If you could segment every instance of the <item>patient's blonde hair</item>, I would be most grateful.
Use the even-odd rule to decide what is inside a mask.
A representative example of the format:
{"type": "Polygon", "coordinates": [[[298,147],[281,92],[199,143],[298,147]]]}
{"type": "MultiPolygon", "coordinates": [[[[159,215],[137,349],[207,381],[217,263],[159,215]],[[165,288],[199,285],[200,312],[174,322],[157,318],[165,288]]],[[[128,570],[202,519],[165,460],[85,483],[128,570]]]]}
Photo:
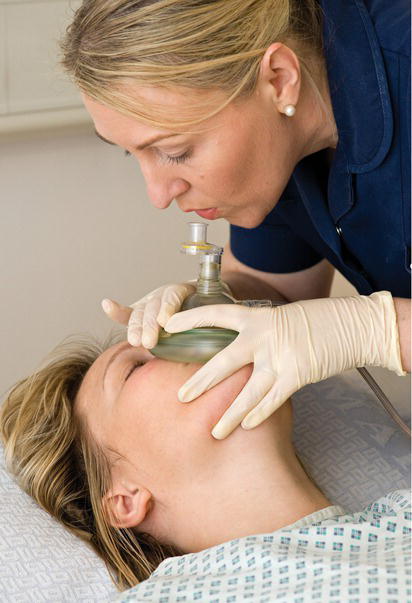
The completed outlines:
{"type": "Polygon", "coordinates": [[[31,376],[19,382],[10,392],[0,410],[0,425],[7,467],[17,478],[19,485],[42,507],[78,536],[89,543],[106,563],[110,573],[119,589],[128,588],[149,577],[163,559],[179,553],[174,548],[162,545],[150,536],[131,529],[118,529],[110,525],[103,508],[102,498],[110,486],[110,465],[105,453],[95,442],[85,426],[73,411],[75,396],[87,371],[96,359],[110,345],[82,341],[77,343],[69,342],[56,349],[48,363],[31,376]]]}
{"type": "Polygon", "coordinates": [[[290,42],[304,65],[306,56],[319,55],[322,47],[320,10],[317,0],[83,0],[61,44],[63,52],[62,64],[79,88],[94,100],[112,107],[125,114],[157,127],[180,127],[199,122],[216,113],[233,100],[253,92],[257,81],[261,59],[266,49],[274,42],[290,42]],[[182,115],[170,115],[170,107],[150,104],[125,89],[128,82],[140,87],[154,86],[170,89],[176,88],[224,92],[224,101],[221,95],[204,98],[199,95],[199,102],[183,107],[182,115]]]}

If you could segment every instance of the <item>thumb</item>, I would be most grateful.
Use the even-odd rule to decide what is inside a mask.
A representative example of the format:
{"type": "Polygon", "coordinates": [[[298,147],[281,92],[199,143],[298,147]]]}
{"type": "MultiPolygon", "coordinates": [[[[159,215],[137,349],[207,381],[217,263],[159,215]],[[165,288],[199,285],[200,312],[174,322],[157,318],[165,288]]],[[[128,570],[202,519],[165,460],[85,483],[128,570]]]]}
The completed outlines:
{"type": "Polygon", "coordinates": [[[124,325],[128,325],[129,318],[132,312],[132,307],[124,306],[113,300],[107,299],[103,299],[101,303],[103,310],[110,319],[116,322],[124,325]]]}
{"type": "Polygon", "coordinates": [[[160,310],[157,317],[157,321],[162,327],[166,324],[168,320],[174,313],[178,312],[183,302],[187,296],[195,290],[195,287],[189,283],[184,283],[179,285],[173,285],[166,287],[162,296],[160,310]]]}
{"type": "Polygon", "coordinates": [[[209,327],[213,326],[231,329],[239,331],[242,324],[245,313],[248,313],[249,308],[244,307],[233,304],[227,304],[223,305],[211,305],[199,307],[175,314],[168,320],[164,328],[167,332],[174,333],[187,330],[198,327],[209,327]]]}

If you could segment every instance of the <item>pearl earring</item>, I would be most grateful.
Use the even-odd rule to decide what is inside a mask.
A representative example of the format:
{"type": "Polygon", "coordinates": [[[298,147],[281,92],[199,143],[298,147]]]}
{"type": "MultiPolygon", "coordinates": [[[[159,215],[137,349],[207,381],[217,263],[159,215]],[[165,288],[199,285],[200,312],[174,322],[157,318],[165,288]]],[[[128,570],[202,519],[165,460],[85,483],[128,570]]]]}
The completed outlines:
{"type": "Polygon", "coordinates": [[[291,117],[295,114],[296,110],[296,108],[294,105],[290,104],[289,104],[284,107],[284,111],[283,111],[286,116],[291,117]]]}

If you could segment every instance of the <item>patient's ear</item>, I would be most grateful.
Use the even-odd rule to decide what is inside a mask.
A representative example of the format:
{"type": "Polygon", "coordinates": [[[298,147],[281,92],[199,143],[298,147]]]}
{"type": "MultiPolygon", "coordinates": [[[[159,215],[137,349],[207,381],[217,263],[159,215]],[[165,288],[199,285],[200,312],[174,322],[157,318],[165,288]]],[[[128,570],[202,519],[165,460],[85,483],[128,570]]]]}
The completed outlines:
{"type": "Polygon", "coordinates": [[[143,487],[137,487],[133,484],[123,483],[118,483],[111,488],[103,497],[102,502],[110,523],[113,527],[122,528],[127,528],[136,527],[146,518],[152,507],[152,495],[149,490],[143,487]]]}

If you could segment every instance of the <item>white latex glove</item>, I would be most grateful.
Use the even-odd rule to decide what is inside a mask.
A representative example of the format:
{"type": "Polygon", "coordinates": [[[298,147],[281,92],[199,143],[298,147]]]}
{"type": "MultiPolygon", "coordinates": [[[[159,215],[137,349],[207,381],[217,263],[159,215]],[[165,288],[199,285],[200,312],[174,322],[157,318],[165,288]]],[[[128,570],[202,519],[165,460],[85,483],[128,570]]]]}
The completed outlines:
{"type": "Polygon", "coordinates": [[[195,284],[187,283],[164,285],[149,293],[130,306],[124,306],[112,300],[106,299],[102,300],[102,307],[109,318],[121,324],[127,325],[127,339],[130,344],[137,347],[141,345],[149,349],[157,344],[160,328],[164,326],[170,317],[179,310],[186,297],[195,291],[195,284]]]}
{"type": "Polygon", "coordinates": [[[372,365],[385,367],[403,375],[395,310],[391,294],[384,291],[365,296],[318,299],[291,303],[274,308],[249,308],[237,305],[207,306],[176,314],[165,325],[166,331],[173,333],[194,328],[215,326],[232,329],[239,332],[238,337],[194,374],[179,390],[178,395],[181,402],[190,402],[246,364],[254,363],[253,373],[241,392],[213,429],[212,436],[222,440],[240,424],[247,430],[258,425],[268,417],[295,392],[307,384],[317,382],[351,368],[372,365]]]}

